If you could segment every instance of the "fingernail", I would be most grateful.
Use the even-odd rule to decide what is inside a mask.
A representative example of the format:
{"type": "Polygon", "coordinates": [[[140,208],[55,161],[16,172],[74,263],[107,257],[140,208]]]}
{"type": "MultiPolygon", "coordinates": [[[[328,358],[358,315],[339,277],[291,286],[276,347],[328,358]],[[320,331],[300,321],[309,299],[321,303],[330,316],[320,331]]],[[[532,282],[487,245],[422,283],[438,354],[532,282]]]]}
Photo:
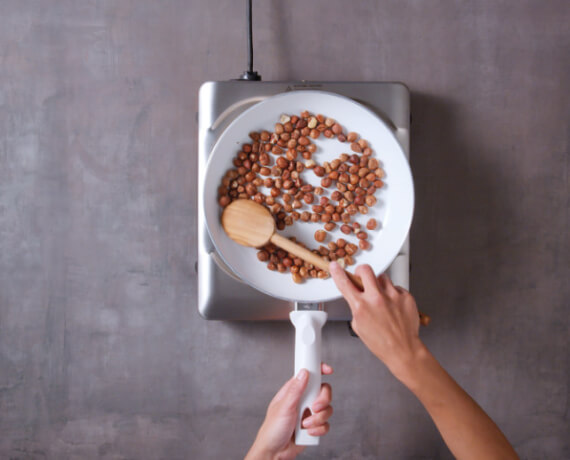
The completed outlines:
{"type": "Polygon", "coordinates": [[[323,405],[316,403],[318,404],[314,404],[312,407],[313,412],[317,412],[321,411],[324,407],[323,405]]]}
{"type": "Polygon", "coordinates": [[[336,270],[339,265],[337,262],[333,261],[329,263],[329,269],[332,270],[336,270]]]}
{"type": "Polygon", "coordinates": [[[302,380],[306,377],[307,373],[307,370],[305,369],[301,369],[297,375],[296,377],[298,380],[302,380]]]}
{"type": "Polygon", "coordinates": [[[302,424],[304,428],[308,428],[312,426],[313,424],[313,422],[312,417],[307,417],[309,418],[304,419],[302,424]]]}

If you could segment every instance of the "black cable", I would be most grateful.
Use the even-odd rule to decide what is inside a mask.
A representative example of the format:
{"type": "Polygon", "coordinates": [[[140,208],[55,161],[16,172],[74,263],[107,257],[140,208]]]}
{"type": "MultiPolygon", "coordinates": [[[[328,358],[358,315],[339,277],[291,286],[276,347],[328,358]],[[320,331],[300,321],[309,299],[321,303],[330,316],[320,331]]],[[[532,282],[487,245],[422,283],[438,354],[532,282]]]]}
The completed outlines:
{"type": "Polygon", "coordinates": [[[252,0],[246,0],[246,7],[247,21],[248,31],[247,35],[248,61],[248,69],[240,76],[240,80],[257,81],[261,80],[261,76],[257,72],[253,71],[253,38],[252,15],[252,0]]]}
{"type": "Polygon", "coordinates": [[[252,73],[253,71],[253,42],[252,37],[253,33],[252,26],[252,0],[247,0],[246,10],[247,10],[248,33],[247,37],[248,51],[248,71],[252,73]]]}

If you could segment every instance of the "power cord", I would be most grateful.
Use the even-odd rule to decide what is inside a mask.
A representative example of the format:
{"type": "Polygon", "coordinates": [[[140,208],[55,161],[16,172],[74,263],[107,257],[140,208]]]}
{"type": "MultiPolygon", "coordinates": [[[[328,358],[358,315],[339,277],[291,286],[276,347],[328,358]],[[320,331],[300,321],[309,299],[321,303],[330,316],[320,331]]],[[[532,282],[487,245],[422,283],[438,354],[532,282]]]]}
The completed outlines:
{"type": "Polygon", "coordinates": [[[249,81],[260,81],[261,77],[258,73],[253,70],[253,42],[252,19],[252,0],[246,0],[247,23],[248,27],[247,41],[248,51],[248,69],[241,75],[239,79],[249,81]]]}

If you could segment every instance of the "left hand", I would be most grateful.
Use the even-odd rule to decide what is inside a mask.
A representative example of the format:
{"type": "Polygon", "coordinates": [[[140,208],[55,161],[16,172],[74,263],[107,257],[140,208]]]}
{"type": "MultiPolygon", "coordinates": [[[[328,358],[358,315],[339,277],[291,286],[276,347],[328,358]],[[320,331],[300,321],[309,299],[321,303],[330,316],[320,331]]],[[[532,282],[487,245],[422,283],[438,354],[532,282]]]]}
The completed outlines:
{"type": "MultiPolygon", "coordinates": [[[[270,459],[274,458],[285,459],[293,459],[304,450],[304,446],[296,446],[293,439],[298,415],[298,406],[302,395],[307,385],[309,373],[303,368],[296,376],[287,381],[270,402],[264,422],[260,428],[255,441],[247,455],[245,460],[270,459]]],[[[317,398],[311,407],[313,414],[303,420],[302,425],[312,436],[323,436],[328,432],[330,427],[327,421],[334,411],[330,405],[332,398],[332,391],[329,383],[324,383],[317,398]]],[[[333,368],[323,363],[321,367],[322,374],[329,375],[333,373],[333,368]]]]}

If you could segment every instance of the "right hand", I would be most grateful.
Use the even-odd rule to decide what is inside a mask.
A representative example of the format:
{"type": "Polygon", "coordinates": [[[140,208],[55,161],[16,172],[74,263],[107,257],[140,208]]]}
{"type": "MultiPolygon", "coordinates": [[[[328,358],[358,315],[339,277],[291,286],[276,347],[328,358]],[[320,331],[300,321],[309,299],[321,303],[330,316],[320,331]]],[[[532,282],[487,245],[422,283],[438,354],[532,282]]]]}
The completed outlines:
{"type": "Polygon", "coordinates": [[[395,376],[415,394],[431,416],[455,458],[468,459],[518,459],[517,455],[504,435],[490,418],[441,366],[419,339],[419,313],[414,299],[409,292],[400,287],[395,287],[387,276],[375,277],[371,268],[367,265],[357,267],[356,272],[362,279],[364,291],[360,291],[350,280],[338,264],[330,263],[330,272],[337,286],[348,302],[353,314],[352,327],[366,345],[390,370],[395,376]]]}
{"type": "Polygon", "coordinates": [[[356,273],[362,280],[364,291],[362,291],[351,282],[344,271],[337,263],[331,262],[329,270],[337,286],[349,304],[353,317],[351,325],[353,329],[372,353],[378,357],[390,370],[397,378],[403,381],[413,368],[414,362],[422,353],[426,349],[419,338],[419,314],[414,298],[407,290],[393,285],[391,281],[386,275],[381,275],[377,279],[369,265],[357,266],[356,273]]]}

